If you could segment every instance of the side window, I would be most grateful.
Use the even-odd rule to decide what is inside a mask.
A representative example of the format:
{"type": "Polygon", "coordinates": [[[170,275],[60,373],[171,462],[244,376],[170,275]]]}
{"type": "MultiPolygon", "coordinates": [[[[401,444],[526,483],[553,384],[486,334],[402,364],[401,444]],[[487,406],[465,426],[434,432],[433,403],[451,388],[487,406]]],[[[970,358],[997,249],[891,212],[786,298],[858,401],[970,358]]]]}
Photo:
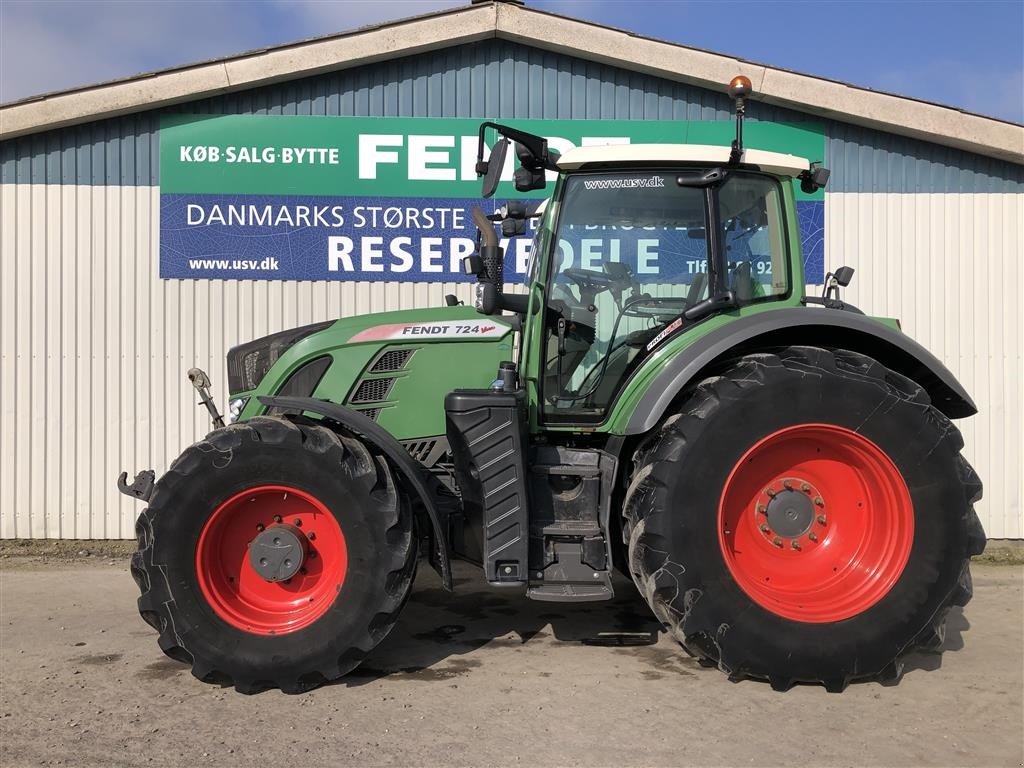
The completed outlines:
{"type": "Polygon", "coordinates": [[[719,207],[728,273],[728,285],[735,293],[740,301],[747,302],[784,295],[788,292],[788,271],[785,256],[784,224],[782,215],[781,192],[776,181],[760,176],[736,174],[719,190],[719,207]]]}

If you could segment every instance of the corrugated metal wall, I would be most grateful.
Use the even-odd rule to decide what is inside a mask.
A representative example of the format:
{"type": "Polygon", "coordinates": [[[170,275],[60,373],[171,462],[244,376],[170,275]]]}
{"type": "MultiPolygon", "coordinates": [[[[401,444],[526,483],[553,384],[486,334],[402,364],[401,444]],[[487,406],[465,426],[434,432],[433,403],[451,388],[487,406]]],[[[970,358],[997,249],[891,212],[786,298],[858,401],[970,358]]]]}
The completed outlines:
{"type": "MultiPolygon", "coordinates": [[[[439,305],[448,291],[467,297],[468,286],[446,284],[165,281],[158,279],[158,134],[154,112],[13,140],[0,145],[0,528],[2,537],[130,538],[139,507],[115,492],[112,480],[121,469],[165,468],[183,446],[202,435],[207,425],[184,379],[184,370],[196,364],[213,372],[223,402],[225,351],[239,341],[320,319],[405,307],[439,305]]],[[[827,267],[850,263],[859,269],[850,297],[869,311],[904,317],[905,328],[939,355],[976,395],[984,413],[966,423],[967,452],[987,483],[981,512],[993,537],[1021,537],[1021,315],[1012,298],[1020,292],[1022,167],[828,121],[827,163],[834,169],[827,206],[827,267]],[[1010,285],[1006,300],[994,300],[993,289],[1010,285]]],[[[199,102],[174,110],[213,113],[519,118],[730,119],[728,100],[719,94],[503,41],[484,42],[199,102]]],[[[753,104],[753,118],[799,122],[801,114],[753,104]]]]}

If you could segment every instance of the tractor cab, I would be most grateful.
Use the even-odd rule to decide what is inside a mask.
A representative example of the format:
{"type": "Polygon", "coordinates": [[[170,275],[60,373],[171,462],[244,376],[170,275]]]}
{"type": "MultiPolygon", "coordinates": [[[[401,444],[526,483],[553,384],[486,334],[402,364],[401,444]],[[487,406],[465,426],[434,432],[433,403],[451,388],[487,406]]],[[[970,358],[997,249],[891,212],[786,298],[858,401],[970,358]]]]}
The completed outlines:
{"type": "MultiPolygon", "coordinates": [[[[487,314],[510,310],[524,315],[523,369],[535,372],[542,421],[551,424],[592,424],[604,421],[623,384],[668,338],[714,314],[733,311],[759,302],[799,302],[803,297],[803,272],[792,180],[815,189],[824,185],[828,172],[798,157],[742,147],[742,109],[738,107],[737,139],[732,146],[652,144],[581,147],[560,155],[548,149],[546,140],[497,123],[481,126],[477,170],[484,179],[484,196],[494,193],[510,142],[521,165],[513,177],[518,191],[536,190],[547,184],[546,171],[558,173],[553,195],[546,204],[532,245],[528,298],[502,295],[503,273],[500,254],[484,226],[479,257],[467,259],[467,269],[479,276],[477,309],[487,314]],[[491,129],[499,135],[488,160],[484,161],[485,135],[491,129]]],[[[515,234],[516,227],[505,220],[502,233],[515,234]]]]}

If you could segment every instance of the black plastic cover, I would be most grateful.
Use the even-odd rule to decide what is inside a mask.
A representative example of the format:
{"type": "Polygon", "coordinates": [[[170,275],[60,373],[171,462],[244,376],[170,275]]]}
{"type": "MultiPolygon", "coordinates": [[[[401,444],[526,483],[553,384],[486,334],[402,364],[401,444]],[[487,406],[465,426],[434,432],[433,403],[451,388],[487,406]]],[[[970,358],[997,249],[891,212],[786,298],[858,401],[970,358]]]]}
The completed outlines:
{"type": "Polygon", "coordinates": [[[487,581],[498,584],[523,583],[528,579],[529,511],[524,455],[527,442],[528,417],[525,391],[497,392],[491,390],[456,390],[446,397],[447,436],[454,459],[456,477],[462,498],[463,522],[461,538],[456,534],[455,548],[463,555],[482,564],[487,581]]]}

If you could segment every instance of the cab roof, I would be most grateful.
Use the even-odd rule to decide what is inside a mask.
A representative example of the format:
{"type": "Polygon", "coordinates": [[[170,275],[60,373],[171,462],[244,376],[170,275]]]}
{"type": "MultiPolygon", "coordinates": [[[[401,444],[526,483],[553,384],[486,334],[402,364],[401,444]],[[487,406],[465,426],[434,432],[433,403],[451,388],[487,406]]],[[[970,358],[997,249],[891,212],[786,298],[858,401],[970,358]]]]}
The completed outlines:
{"type": "MultiPolygon", "coordinates": [[[[634,164],[659,164],[694,163],[718,165],[728,164],[731,148],[726,146],[691,144],[620,144],[616,145],[589,146],[572,149],[559,156],[558,165],[560,170],[569,171],[592,165],[598,166],[629,163],[634,164]]],[[[796,177],[811,166],[807,158],[755,149],[744,149],[740,160],[741,164],[757,166],[763,171],[781,176],[796,177]]]]}

